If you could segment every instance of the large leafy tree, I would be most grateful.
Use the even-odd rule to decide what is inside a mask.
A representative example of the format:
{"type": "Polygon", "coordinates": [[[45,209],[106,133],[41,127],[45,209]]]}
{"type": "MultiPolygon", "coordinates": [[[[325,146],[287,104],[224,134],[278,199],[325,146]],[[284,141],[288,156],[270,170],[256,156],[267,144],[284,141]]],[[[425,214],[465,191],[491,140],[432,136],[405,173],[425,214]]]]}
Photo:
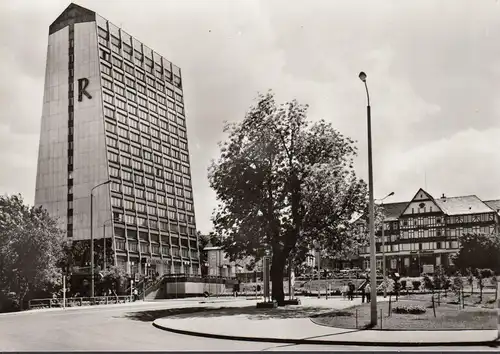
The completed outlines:
{"type": "Polygon", "coordinates": [[[0,197],[0,283],[1,289],[4,293],[11,292],[15,293],[17,301],[22,306],[27,294],[42,291],[51,291],[59,287],[62,280],[61,271],[58,265],[63,253],[63,244],[64,232],[57,227],[56,220],[50,217],[46,210],[24,205],[22,197],[18,195],[0,197]]]}
{"type": "Polygon", "coordinates": [[[477,269],[491,269],[498,273],[500,270],[500,239],[499,235],[493,234],[464,234],[460,239],[460,250],[454,258],[454,266],[464,274],[468,273],[469,270],[475,271],[477,269]]]}
{"type": "Polygon", "coordinates": [[[214,214],[213,220],[216,233],[222,237],[225,250],[233,260],[250,256],[261,259],[267,251],[272,255],[271,277],[272,285],[272,297],[280,304],[284,302],[283,275],[287,261],[292,258],[297,264],[304,259],[314,243],[331,254],[339,254],[357,247],[365,241],[363,235],[358,233],[353,221],[355,214],[363,214],[366,208],[367,190],[365,183],[356,177],[353,167],[353,159],[356,154],[354,142],[337,131],[325,121],[311,122],[307,120],[307,106],[294,101],[277,106],[273,93],[258,96],[257,104],[250,108],[242,122],[226,125],[225,132],[229,135],[227,141],[221,145],[221,156],[217,161],[213,161],[209,169],[209,181],[216,194],[219,204],[214,214]]]}

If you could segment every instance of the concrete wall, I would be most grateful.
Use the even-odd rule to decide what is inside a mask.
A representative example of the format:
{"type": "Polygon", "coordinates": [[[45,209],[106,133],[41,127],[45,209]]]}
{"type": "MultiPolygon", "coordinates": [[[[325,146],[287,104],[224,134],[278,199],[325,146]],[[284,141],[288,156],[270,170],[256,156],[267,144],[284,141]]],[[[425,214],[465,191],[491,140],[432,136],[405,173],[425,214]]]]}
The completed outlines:
{"type": "MultiPolygon", "coordinates": [[[[88,239],[90,235],[90,192],[93,187],[109,179],[105,140],[104,120],[102,104],[102,94],[97,39],[97,31],[95,22],[75,24],[75,102],[74,135],[74,239],[88,239]],[[84,96],[82,102],[78,102],[78,81],[82,78],[86,78],[90,81],[86,91],[92,96],[91,100],[84,96]]],[[[112,218],[111,211],[109,184],[99,187],[94,190],[93,210],[94,238],[103,238],[103,223],[112,218]]],[[[109,236],[113,233],[109,222],[105,233],[109,236]]]]}
{"type": "Polygon", "coordinates": [[[44,93],[38,159],[38,165],[36,181],[35,206],[42,206],[47,209],[51,216],[59,218],[59,226],[65,229],[67,214],[67,180],[68,176],[67,169],[68,159],[67,155],[68,143],[68,82],[69,42],[69,29],[67,27],[49,36],[48,43],[44,93]]]}
{"type": "Polygon", "coordinates": [[[197,294],[202,295],[205,291],[212,295],[218,294],[227,293],[226,286],[223,284],[210,284],[198,282],[174,282],[170,283],[170,282],[165,284],[165,295],[169,297],[176,295],[180,297],[186,294],[197,294]]]}

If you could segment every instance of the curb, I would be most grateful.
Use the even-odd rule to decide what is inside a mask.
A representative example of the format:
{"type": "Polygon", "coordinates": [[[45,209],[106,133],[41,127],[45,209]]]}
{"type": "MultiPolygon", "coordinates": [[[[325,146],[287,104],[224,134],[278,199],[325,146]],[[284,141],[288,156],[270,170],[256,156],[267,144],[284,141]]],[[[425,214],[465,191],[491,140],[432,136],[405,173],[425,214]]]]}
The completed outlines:
{"type": "Polygon", "coordinates": [[[172,328],[161,326],[154,321],[152,324],[155,328],[174,333],[193,336],[208,338],[229,340],[255,342],[265,342],[285,344],[291,344],[330,345],[363,346],[396,347],[420,347],[443,346],[483,346],[498,347],[500,343],[495,340],[489,341],[467,342],[361,342],[349,340],[330,340],[308,339],[307,338],[301,339],[274,338],[266,337],[249,337],[207,333],[197,332],[172,328]]]}

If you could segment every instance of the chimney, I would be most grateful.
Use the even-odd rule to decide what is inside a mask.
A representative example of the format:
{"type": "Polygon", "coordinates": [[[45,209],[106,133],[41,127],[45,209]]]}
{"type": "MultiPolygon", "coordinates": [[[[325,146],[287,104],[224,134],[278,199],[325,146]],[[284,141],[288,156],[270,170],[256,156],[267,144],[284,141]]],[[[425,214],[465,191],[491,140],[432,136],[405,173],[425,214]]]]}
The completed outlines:
{"type": "Polygon", "coordinates": [[[444,199],[446,198],[445,194],[443,193],[441,198],[444,199]]]}

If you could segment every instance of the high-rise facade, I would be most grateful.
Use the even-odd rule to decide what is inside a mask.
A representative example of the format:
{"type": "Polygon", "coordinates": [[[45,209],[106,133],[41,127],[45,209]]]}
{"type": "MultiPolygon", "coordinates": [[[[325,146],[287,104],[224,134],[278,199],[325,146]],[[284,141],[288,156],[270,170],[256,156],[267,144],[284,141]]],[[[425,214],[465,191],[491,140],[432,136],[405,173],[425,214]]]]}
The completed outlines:
{"type": "Polygon", "coordinates": [[[181,72],[178,67],[93,11],[72,4],[50,25],[36,187],[35,204],[45,207],[52,216],[57,217],[69,240],[89,240],[92,228],[94,239],[110,239],[114,263],[132,273],[173,273],[200,274],[198,238],[196,230],[181,72]],[[91,190],[93,198],[91,219],[91,190]]]}

